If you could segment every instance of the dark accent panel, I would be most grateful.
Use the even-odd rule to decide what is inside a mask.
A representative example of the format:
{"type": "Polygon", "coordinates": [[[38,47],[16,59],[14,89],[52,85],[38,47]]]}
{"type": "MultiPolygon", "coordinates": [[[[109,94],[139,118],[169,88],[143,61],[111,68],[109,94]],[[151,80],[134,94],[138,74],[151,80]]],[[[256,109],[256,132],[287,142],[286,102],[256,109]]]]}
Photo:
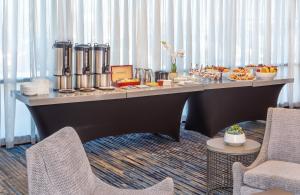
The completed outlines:
{"type": "Polygon", "coordinates": [[[270,107],[276,107],[279,94],[284,84],[277,85],[274,85],[258,87],[243,87],[219,89],[206,90],[202,92],[198,92],[191,95],[188,100],[188,113],[185,126],[186,129],[197,131],[211,137],[215,135],[221,130],[235,123],[250,120],[265,120],[267,115],[267,109],[270,107]]]}
{"type": "Polygon", "coordinates": [[[86,102],[37,106],[28,107],[37,126],[39,134],[42,139],[50,135],[60,129],[66,126],[71,126],[76,130],[83,142],[101,137],[118,135],[130,133],[140,133],[145,132],[166,134],[179,141],[180,125],[181,116],[184,105],[189,96],[189,93],[181,93],[177,94],[174,94],[151,96],[123,99],[86,102]]]}

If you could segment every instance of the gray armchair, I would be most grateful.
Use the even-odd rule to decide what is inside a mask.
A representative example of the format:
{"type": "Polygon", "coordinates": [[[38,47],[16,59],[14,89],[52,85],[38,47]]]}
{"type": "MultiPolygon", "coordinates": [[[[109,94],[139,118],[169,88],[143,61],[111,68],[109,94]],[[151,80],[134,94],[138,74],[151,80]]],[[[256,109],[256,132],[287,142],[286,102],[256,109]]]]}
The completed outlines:
{"type": "Polygon", "coordinates": [[[259,154],[256,160],[248,167],[244,167],[241,163],[237,162],[233,164],[233,195],[246,195],[264,191],[275,188],[279,188],[300,195],[300,110],[277,108],[269,108],[268,113],[266,127],[263,143],[259,154]]]}
{"type": "Polygon", "coordinates": [[[157,184],[149,188],[142,190],[121,189],[108,185],[97,178],[93,173],[81,142],[76,132],[70,127],[65,127],[37,144],[31,147],[26,151],[29,192],[30,195],[105,195],[170,195],[174,194],[174,186],[172,178],[168,178],[157,184]]]}

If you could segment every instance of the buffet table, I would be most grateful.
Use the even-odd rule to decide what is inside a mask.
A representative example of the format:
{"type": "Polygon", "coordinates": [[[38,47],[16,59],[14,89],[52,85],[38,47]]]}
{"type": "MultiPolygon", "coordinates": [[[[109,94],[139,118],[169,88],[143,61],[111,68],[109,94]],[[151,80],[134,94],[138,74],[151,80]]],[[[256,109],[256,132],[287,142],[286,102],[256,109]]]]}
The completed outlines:
{"type": "Polygon", "coordinates": [[[83,142],[101,137],[118,135],[130,133],[140,133],[144,132],[165,134],[179,141],[180,125],[182,112],[184,105],[190,94],[196,91],[201,91],[203,87],[200,83],[195,85],[183,86],[161,87],[127,90],[117,89],[113,91],[103,91],[97,90],[89,93],[81,92],[76,92],[72,94],[63,94],[54,92],[46,96],[27,97],[17,92],[16,98],[25,103],[31,113],[34,120],[37,126],[39,135],[41,139],[45,138],[60,129],[66,126],[72,126],[77,132],[83,142]]]}
{"type": "Polygon", "coordinates": [[[221,130],[235,123],[250,120],[265,120],[267,115],[267,109],[270,107],[276,107],[279,94],[283,86],[287,83],[293,82],[293,79],[283,78],[278,77],[273,80],[269,81],[260,80],[252,81],[233,82],[228,80],[223,80],[222,82],[214,83],[203,83],[205,86],[203,91],[200,91],[191,95],[188,100],[188,112],[185,127],[185,129],[196,131],[208,136],[212,137],[218,133],[221,130]]]}
{"type": "Polygon", "coordinates": [[[31,97],[25,96],[18,92],[15,93],[17,99],[24,102],[30,111],[37,126],[39,135],[41,139],[45,138],[63,127],[68,126],[74,127],[83,142],[101,137],[118,135],[130,133],[140,133],[144,132],[153,133],[159,133],[168,135],[178,141],[179,139],[181,116],[184,105],[187,100],[189,109],[186,122],[186,129],[197,131],[209,136],[213,136],[219,131],[232,124],[246,120],[266,119],[267,107],[276,106],[278,96],[283,85],[287,83],[293,82],[293,79],[283,78],[276,78],[271,81],[248,81],[240,82],[225,80],[218,82],[202,82],[181,86],[177,85],[173,85],[169,87],[153,87],[142,89],[133,89],[129,90],[119,89],[112,91],[76,92],[72,94],[62,94],[54,92],[48,95],[31,97]]]}

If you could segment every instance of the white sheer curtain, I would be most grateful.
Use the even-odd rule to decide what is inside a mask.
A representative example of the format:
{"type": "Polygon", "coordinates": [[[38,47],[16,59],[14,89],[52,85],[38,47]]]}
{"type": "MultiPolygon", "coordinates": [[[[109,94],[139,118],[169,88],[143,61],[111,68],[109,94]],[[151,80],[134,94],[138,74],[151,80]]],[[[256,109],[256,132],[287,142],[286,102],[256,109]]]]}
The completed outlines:
{"type": "MultiPolygon", "coordinates": [[[[215,64],[229,66],[242,66],[246,64],[274,64],[282,66],[288,64],[289,70],[285,72],[295,78],[295,84],[285,88],[280,97],[280,103],[285,104],[290,103],[299,104],[300,100],[300,10],[300,0],[253,0],[249,1],[239,0],[157,0],[150,1],[140,0],[114,0],[110,1],[102,0],[0,0],[0,79],[3,81],[1,85],[1,124],[0,139],[10,148],[16,141],[16,136],[34,135],[35,127],[30,122],[30,116],[24,105],[14,99],[10,92],[18,87],[17,81],[32,77],[51,77],[54,66],[54,56],[52,45],[55,40],[70,40],[76,43],[109,43],[112,49],[111,56],[111,64],[132,64],[136,66],[167,70],[170,70],[170,59],[160,45],[161,40],[167,41],[177,49],[183,49],[187,52],[185,58],[177,60],[179,71],[186,71],[193,65],[197,64],[210,65],[215,64]]],[[[35,141],[27,136],[28,140],[35,141]]]]}

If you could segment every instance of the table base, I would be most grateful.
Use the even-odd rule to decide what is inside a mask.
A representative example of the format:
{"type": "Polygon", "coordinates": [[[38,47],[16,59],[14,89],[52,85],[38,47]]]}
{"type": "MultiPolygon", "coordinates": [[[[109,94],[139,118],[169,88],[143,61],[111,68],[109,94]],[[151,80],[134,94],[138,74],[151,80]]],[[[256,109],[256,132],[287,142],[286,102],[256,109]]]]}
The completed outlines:
{"type": "Polygon", "coordinates": [[[243,165],[248,166],[255,160],[258,154],[258,152],[249,154],[237,155],[228,154],[207,150],[207,172],[208,190],[208,194],[216,194],[212,192],[214,191],[218,191],[219,193],[222,188],[224,193],[228,193],[228,188],[229,190],[229,195],[232,189],[233,185],[232,172],[232,166],[234,162],[241,162],[243,165]]]}
{"type": "Polygon", "coordinates": [[[269,107],[276,107],[279,94],[284,84],[277,84],[279,85],[274,85],[258,87],[242,87],[206,90],[206,91],[195,93],[190,96],[188,100],[188,112],[185,127],[185,129],[196,131],[211,137],[215,135],[221,130],[233,124],[249,120],[265,120],[267,115],[267,111],[269,107]]]}
{"type": "Polygon", "coordinates": [[[170,136],[179,142],[180,124],[181,116],[184,105],[190,93],[180,93],[178,94],[174,94],[151,96],[124,99],[108,100],[84,102],[35,106],[28,106],[29,109],[37,126],[39,135],[42,139],[48,136],[66,126],[71,126],[76,130],[83,142],[101,137],[118,135],[130,133],[160,133],[170,136]]]}

